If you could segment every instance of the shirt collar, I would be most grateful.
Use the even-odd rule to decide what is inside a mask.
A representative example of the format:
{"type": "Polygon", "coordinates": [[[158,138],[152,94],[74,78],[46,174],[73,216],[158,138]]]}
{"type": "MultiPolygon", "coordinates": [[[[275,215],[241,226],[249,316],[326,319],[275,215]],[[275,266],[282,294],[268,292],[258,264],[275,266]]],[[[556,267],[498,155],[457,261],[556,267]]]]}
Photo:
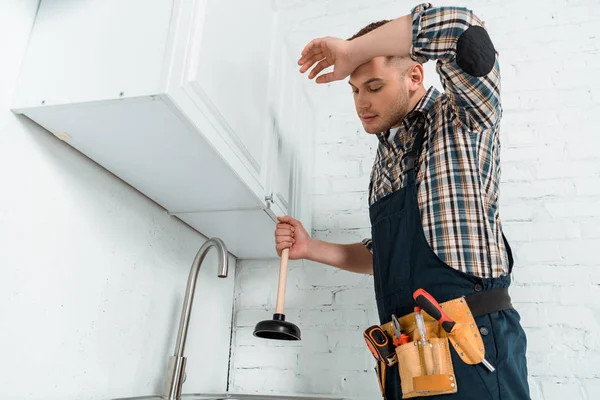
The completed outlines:
{"type": "MultiPolygon", "coordinates": [[[[431,86],[411,111],[404,117],[403,121],[407,120],[411,120],[419,115],[427,115],[439,94],[439,91],[435,87],[431,86]]],[[[389,134],[389,130],[376,134],[380,142],[386,144],[387,142],[387,138],[389,134]]]]}

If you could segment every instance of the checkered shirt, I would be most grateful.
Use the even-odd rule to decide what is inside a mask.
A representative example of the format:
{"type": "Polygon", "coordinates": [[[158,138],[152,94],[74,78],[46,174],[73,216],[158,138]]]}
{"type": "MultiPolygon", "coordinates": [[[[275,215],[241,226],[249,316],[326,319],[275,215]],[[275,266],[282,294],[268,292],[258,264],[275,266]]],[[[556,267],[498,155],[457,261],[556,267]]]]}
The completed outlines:
{"type": "MultiPolygon", "coordinates": [[[[413,19],[411,58],[421,63],[436,59],[436,69],[444,89],[442,93],[431,87],[416,106],[404,119],[391,144],[387,142],[389,131],[376,134],[380,142],[372,170],[369,194],[370,205],[404,187],[406,178],[403,157],[410,149],[420,122],[425,122],[423,145],[417,168],[418,200],[425,237],[432,249],[443,262],[462,272],[485,278],[501,276],[508,273],[508,256],[503,239],[499,208],[500,157],[499,124],[502,112],[500,100],[500,74],[497,55],[481,22],[469,9],[454,7],[433,7],[427,3],[415,7],[411,12],[413,19]],[[492,55],[486,62],[482,56],[486,45],[492,55]]],[[[364,239],[363,244],[372,252],[372,239],[364,239]]]]}

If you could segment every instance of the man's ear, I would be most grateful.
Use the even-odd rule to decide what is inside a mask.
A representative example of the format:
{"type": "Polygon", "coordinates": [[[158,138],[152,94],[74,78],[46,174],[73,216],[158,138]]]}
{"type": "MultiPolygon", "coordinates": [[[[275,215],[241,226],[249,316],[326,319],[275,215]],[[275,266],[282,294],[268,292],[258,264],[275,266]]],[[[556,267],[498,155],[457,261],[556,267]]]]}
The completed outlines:
{"type": "Polygon", "coordinates": [[[424,69],[421,63],[416,63],[410,66],[406,74],[410,91],[415,91],[420,88],[423,84],[424,80],[424,69]]]}

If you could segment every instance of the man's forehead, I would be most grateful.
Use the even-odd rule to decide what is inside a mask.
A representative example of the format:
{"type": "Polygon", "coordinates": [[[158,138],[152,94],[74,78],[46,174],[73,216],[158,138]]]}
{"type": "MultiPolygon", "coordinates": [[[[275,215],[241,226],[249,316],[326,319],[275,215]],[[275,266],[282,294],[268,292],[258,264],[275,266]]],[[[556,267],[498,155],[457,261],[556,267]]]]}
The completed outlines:
{"type": "Polygon", "coordinates": [[[350,75],[349,79],[349,83],[354,86],[361,86],[370,83],[375,79],[384,80],[384,75],[386,75],[385,62],[385,57],[378,57],[360,66],[350,75]]]}
{"type": "Polygon", "coordinates": [[[382,82],[385,80],[381,77],[375,76],[364,76],[366,77],[361,77],[355,78],[354,82],[351,77],[348,81],[348,83],[352,86],[363,86],[372,83],[382,82]]]}

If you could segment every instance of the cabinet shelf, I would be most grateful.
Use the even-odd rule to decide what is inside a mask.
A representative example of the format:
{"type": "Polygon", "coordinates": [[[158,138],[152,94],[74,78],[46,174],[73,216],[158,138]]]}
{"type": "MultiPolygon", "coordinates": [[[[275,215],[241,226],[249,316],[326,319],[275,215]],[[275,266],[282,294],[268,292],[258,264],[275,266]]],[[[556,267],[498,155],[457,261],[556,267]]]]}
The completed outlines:
{"type": "Polygon", "coordinates": [[[302,220],[310,232],[313,144],[313,112],[294,64],[278,34],[278,17],[269,0],[242,2],[231,0],[177,1],[105,0],[101,2],[83,2],[67,7],[59,2],[41,2],[20,75],[13,112],[26,116],[133,187],[206,236],[217,236],[223,239],[232,253],[239,258],[276,258],[273,233],[278,215],[290,215],[302,220]]]}

